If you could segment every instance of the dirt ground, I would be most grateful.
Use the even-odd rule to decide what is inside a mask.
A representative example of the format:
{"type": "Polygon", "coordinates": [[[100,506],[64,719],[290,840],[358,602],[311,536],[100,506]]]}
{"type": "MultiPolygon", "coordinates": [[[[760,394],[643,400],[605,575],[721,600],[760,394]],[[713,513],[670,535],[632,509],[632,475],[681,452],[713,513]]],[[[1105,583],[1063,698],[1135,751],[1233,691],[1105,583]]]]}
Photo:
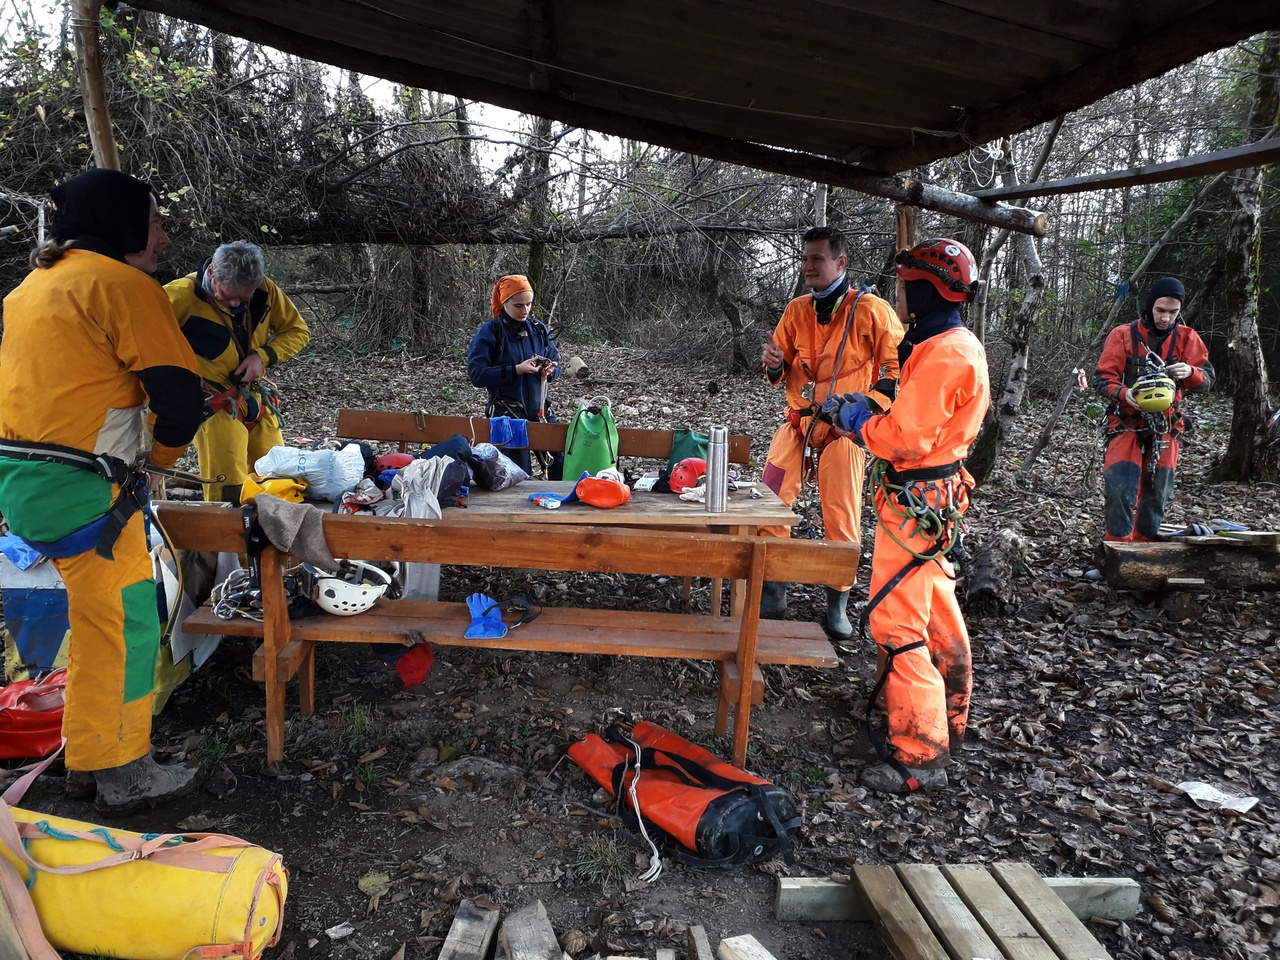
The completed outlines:
{"type": "MultiPolygon", "coordinates": [[[[1276,594],[1232,589],[1197,592],[1171,612],[1159,598],[1138,597],[1085,578],[1100,531],[1099,430],[1079,396],[1030,482],[1019,486],[1006,470],[977,493],[968,528],[971,553],[1000,529],[1012,528],[1029,543],[1015,609],[969,619],[976,663],[971,736],[950,770],[951,790],[905,798],[870,795],[856,784],[870,753],[863,722],[874,663],[871,645],[849,645],[837,670],[766,668],[766,703],[754,712],[749,767],[793,792],[805,814],[794,867],[778,861],[728,871],[696,870],[670,862],[656,883],[639,884],[643,849],[611,815],[603,794],[564,754],[569,742],[610,723],[658,721],[725,757],[730,744],[713,736],[715,677],[708,664],[439,648],[427,682],[406,692],[364,646],[320,649],[316,716],[291,716],[284,769],[264,771],[263,691],[249,680],[250,645],[231,640],[176,693],[156,725],[156,743],[173,756],[209,760],[218,773],[204,793],[121,823],[138,830],[211,829],[233,833],[282,852],[292,875],[284,937],[270,956],[297,958],[434,958],[461,898],[514,910],[540,899],[570,956],[654,955],[664,945],[685,956],[685,928],[700,923],[712,939],[751,933],[780,960],[880,958],[887,954],[866,924],[778,922],[772,912],[777,876],[847,877],[854,863],[1027,861],[1047,876],[1129,876],[1141,884],[1143,908],[1133,921],[1093,922],[1091,930],[1117,958],[1275,957],[1280,946],[1280,752],[1276,594]],[[1237,785],[1260,802],[1245,814],[1198,808],[1176,785],[1186,780],[1237,785]]],[[[665,365],[639,351],[583,347],[594,377],[555,388],[563,410],[580,394],[610,394],[621,425],[673,427],[723,422],[752,436],[756,475],[783,401],[760,381],[665,365]]],[[[338,406],[470,414],[482,406],[454,359],[363,357],[318,349],[279,370],[288,406],[285,436],[330,437],[338,406]],[[375,384],[354,371],[379,369],[375,384]]],[[[441,598],[459,600],[472,591],[628,609],[677,609],[681,597],[677,579],[445,569],[441,598]]],[[[1228,518],[1280,530],[1275,486],[1209,485],[1205,478],[1230,426],[1228,399],[1193,400],[1201,428],[1187,452],[1169,520],[1228,518]]],[[[58,777],[44,777],[25,804],[51,813],[94,820],[92,806],[64,798],[58,777]]],[[[1005,449],[1006,464],[1017,465],[1046,416],[1047,404],[1031,404],[1005,449]]],[[[792,588],[789,617],[809,620],[821,614],[821,588],[792,588]]],[[[853,601],[864,603],[871,531],[853,601]]],[[[695,584],[693,607],[707,609],[707,584],[695,584]]]]}

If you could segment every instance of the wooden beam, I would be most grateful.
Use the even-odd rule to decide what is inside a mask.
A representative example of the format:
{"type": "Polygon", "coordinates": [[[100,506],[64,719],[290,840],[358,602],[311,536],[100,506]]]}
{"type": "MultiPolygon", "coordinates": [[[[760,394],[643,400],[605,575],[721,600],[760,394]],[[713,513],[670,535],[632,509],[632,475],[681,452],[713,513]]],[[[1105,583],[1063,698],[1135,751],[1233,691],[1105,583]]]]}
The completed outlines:
{"type": "MultiPolygon", "coordinates": [[[[1047,214],[980,199],[916,180],[877,173],[860,166],[800,151],[792,151],[595,107],[549,93],[520,89],[488,79],[435,68],[396,57],[383,56],[332,40],[311,37],[255,17],[239,15],[199,0],[137,0],[131,5],[195,23],[299,56],[404,84],[480,101],[624,138],[640,140],[680,151],[794,177],[834,185],[1022,233],[1044,236],[1047,229],[1047,214]]],[[[967,150],[968,141],[961,137],[960,145],[937,152],[938,157],[967,150]]],[[[905,169],[919,164],[913,161],[892,169],[905,169]]],[[[947,142],[927,137],[925,143],[947,142]]],[[[1049,118],[1064,111],[1056,108],[1049,118]]]]}
{"type": "Polygon", "coordinates": [[[1105,542],[1105,560],[1102,568],[1108,584],[1118,589],[1160,591],[1170,578],[1200,578],[1213,588],[1264,590],[1280,587],[1280,555],[1267,548],[1234,547],[1189,545],[1175,542],[1161,543],[1133,543],[1105,542]]]}
{"type": "Polygon", "coordinates": [[[464,900],[460,904],[438,956],[438,960],[487,960],[500,921],[500,911],[496,909],[482,909],[469,900],[464,900]]]}
{"type": "Polygon", "coordinates": [[[73,0],[72,22],[85,113],[96,166],[120,170],[120,163],[107,105],[100,47],[100,12],[103,0],[73,0]]]}
{"type": "Polygon", "coordinates": [[[1132,42],[1123,43],[1067,73],[989,109],[971,112],[962,121],[962,132],[946,138],[920,138],[910,145],[882,150],[862,160],[865,168],[880,170],[903,170],[965,151],[972,145],[991,142],[1009,133],[1027,129],[1094,102],[1111,93],[1159,75],[1210,50],[1219,49],[1276,26],[1280,19],[1280,1],[1264,0],[1241,4],[1238,0],[1219,0],[1132,42]]]}
{"type": "Polygon", "coordinates": [[[719,960],[776,960],[775,956],[770,952],[752,935],[747,934],[721,940],[718,952],[719,960]]]}
{"type": "Polygon", "coordinates": [[[1271,139],[1196,156],[1161,163],[1096,174],[976,191],[974,195],[986,199],[1010,200],[1051,195],[1057,195],[1172,181],[1227,171],[1271,164],[1280,161],[1280,139],[1271,139]]]}
{"type": "MultiPolygon", "coordinates": [[[[774,913],[777,920],[807,922],[869,922],[870,918],[851,883],[825,878],[784,878],[777,879],[774,913]]],[[[1049,877],[1044,880],[1075,916],[1082,920],[1093,919],[1129,920],[1137,915],[1140,905],[1140,886],[1135,880],[1122,877],[1100,878],[1049,877]]]]}
{"type": "Polygon", "coordinates": [[[563,955],[543,904],[539,899],[511,914],[501,925],[500,941],[508,960],[555,960],[563,955]]]}
{"type": "Polygon", "coordinates": [[[709,939],[704,927],[700,925],[695,925],[688,928],[688,952],[689,960],[715,960],[714,954],[710,945],[709,939]]]}

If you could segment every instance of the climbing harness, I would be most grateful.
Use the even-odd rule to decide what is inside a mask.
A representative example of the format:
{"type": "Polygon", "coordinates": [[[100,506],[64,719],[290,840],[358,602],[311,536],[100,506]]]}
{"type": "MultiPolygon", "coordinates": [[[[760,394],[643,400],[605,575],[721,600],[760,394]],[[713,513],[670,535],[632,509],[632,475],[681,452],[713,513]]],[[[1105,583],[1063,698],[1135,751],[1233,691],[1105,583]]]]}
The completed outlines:
{"type": "MultiPolygon", "coordinates": [[[[949,557],[957,573],[963,561],[962,493],[967,494],[967,485],[961,475],[961,460],[939,466],[897,471],[885,460],[878,459],[872,464],[870,488],[882,491],[887,510],[900,520],[894,530],[877,511],[879,533],[883,533],[911,555],[911,559],[868,600],[859,617],[858,638],[866,639],[872,612],[913,570],[949,557]],[[910,533],[900,536],[909,524],[914,525],[910,533]],[[905,542],[918,539],[915,547],[905,542]]],[[[887,739],[872,723],[872,709],[887,681],[897,656],[927,646],[926,640],[916,640],[899,647],[883,647],[886,658],[869,696],[866,723],[868,737],[878,756],[902,776],[909,790],[913,792],[921,786],[905,765],[894,756],[887,739]]]]}
{"type": "Polygon", "coordinates": [[[252,431],[261,421],[265,413],[270,412],[279,422],[282,418],[281,394],[277,386],[269,378],[262,377],[255,381],[245,382],[226,387],[206,382],[203,384],[205,400],[205,420],[217,413],[224,411],[252,431]]]}
{"type": "MultiPolygon", "coordinates": [[[[817,486],[819,460],[824,449],[840,438],[829,428],[820,441],[813,441],[813,434],[819,421],[832,426],[831,417],[822,412],[822,404],[816,401],[816,380],[810,380],[803,385],[801,392],[809,407],[805,409],[788,406],[785,416],[786,420],[802,437],[801,468],[801,481],[805,528],[812,533],[817,527],[810,513],[813,503],[818,499],[809,488],[817,486]],[[801,422],[807,419],[807,425],[801,422]]],[[[849,307],[840,343],[836,351],[826,397],[834,394],[840,371],[840,364],[849,336],[858,303],[863,295],[872,292],[873,287],[863,286],[857,290],[849,307]]],[[[811,354],[810,362],[800,361],[807,374],[814,375],[817,369],[817,322],[815,313],[810,342],[811,354]]],[[[839,303],[833,309],[833,315],[843,305],[839,303]]]]}

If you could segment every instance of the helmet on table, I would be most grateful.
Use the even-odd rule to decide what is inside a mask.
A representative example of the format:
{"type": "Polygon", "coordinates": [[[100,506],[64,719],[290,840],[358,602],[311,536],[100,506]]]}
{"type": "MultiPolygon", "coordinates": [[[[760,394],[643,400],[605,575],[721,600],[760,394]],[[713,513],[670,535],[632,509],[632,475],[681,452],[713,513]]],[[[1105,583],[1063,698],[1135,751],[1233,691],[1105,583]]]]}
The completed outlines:
{"type": "Polygon", "coordinates": [[[1141,377],[1132,388],[1136,404],[1142,411],[1155,413],[1167,411],[1172,405],[1175,397],[1176,386],[1173,380],[1165,375],[1154,374],[1141,377]]]}
{"type": "Polygon", "coordinates": [[[925,280],[933,285],[941,297],[949,301],[962,303],[972,301],[978,290],[976,259],[964,244],[949,238],[933,238],[921,242],[908,250],[900,252],[895,259],[898,277],[905,281],[914,280],[925,280]]]}
{"type": "Polygon", "coordinates": [[[702,458],[690,457],[678,462],[672,470],[668,481],[671,492],[679,494],[689,488],[698,486],[707,472],[706,460],[702,458]]]}

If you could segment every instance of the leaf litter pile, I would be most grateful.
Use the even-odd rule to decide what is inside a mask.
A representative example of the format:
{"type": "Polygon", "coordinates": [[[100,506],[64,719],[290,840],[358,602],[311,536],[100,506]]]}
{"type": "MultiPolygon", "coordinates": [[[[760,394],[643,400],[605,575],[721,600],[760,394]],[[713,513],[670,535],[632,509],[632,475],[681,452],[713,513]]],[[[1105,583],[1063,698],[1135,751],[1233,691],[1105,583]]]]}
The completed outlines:
{"type": "MultiPolygon", "coordinates": [[[[875,661],[871,644],[844,648],[839,670],[766,667],[766,703],[754,711],[749,767],[795,794],[806,818],[793,868],[778,861],[730,871],[698,871],[671,863],[654,884],[637,881],[649,853],[612,818],[607,798],[564,754],[571,740],[610,724],[654,720],[727,757],[730,743],[712,736],[716,678],[709,664],[442,648],[426,683],[406,692],[363,645],[322,645],[317,654],[317,712],[296,716],[292,689],[285,765],[265,772],[262,689],[250,680],[251,645],[231,640],[177,692],[157,723],[156,742],[171,754],[209,760],[222,771],[204,795],[124,821],[132,829],[217,829],[281,850],[293,874],[281,957],[434,958],[461,899],[510,912],[540,898],[570,956],[652,955],[663,945],[682,953],[686,926],[701,923],[713,939],[751,932],[779,958],[884,957],[869,926],[773,920],[775,876],[846,877],[855,863],[1025,861],[1046,876],[1133,878],[1141,887],[1141,910],[1133,920],[1095,920],[1089,927],[1113,956],[1128,958],[1270,958],[1280,947],[1280,665],[1275,592],[1201,591],[1170,605],[1086,579],[1101,532],[1100,430],[1079,394],[1027,483],[1015,483],[1012,470],[1041,428],[1048,404],[1032,403],[1005,444],[1004,467],[977,493],[967,521],[969,554],[1007,530],[1025,545],[1012,596],[998,614],[967,611],[976,672],[971,727],[945,792],[899,799],[868,794],[857,781],[871,754],[864,723],[875,661]]],[[[748,479],[756,479],[784,400],[757,377],[726,377],[707,368],[672,365],[641,350],[581,347],[591,375],[552,388],[562,417],[579,396],[608,395],[620,425],[668,429],[722,422],[754,439],[748,479]]],[[[368,356],[316,349],[275,371],[286,400],[285,437],[331,438],[340,406],[472,415],[484,407],[457,358],[368,356]]],[[[446,567],[440,598],[459,601],[475,590],[542,603],[654,610],[681,610],[681,580],[446,567]]],[[[1277,487],[1207,483],[1212,460],[1224,449],[1230,421],[1228,398],[1193,399],[1199,429],[1188,445],[1167,520],[1175,524],[1221,518],[1280,531],[1277,487]]],[[[62,798],[51,779],[28,796],[41,810],[94,820],[87,805],[62,798]]],[[[789,617],[816,620],[823,610],[822,588],[791,586],[789,617]]],[[[866,601],[870,530],[852,608],[866,601]]],[[[694,582],[692,607],[707,610],[707,584],[694,582]]]]}

